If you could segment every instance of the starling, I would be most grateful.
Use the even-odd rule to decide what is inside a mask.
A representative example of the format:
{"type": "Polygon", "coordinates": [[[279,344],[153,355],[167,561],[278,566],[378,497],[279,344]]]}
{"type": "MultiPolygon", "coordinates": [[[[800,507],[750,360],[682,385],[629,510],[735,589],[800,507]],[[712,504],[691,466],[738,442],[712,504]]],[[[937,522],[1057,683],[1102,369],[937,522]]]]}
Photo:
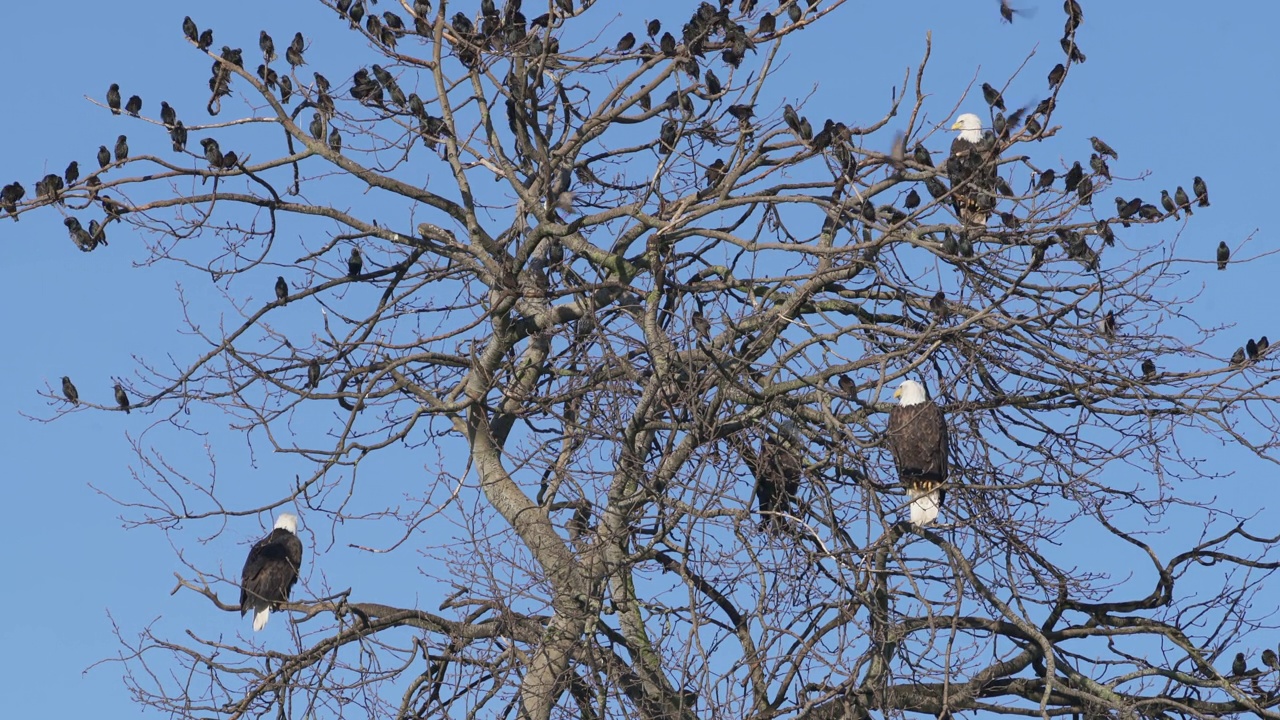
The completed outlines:
{"type": "Polygon", "coordinates": [[[1047,189],[1052,186],[1053,183],[1056,178],[1055,170],[1051,168],[1041,173],[1037,182],[1037,189],[1047,189]]]}
{"type": "Polygon", "coordinates": [[[1001,93],[989,84],[984,82],[982,86],[983,97],[989,106],[1002,110],[1006,109],[1001,93]]]}
{"type": "Polygon", "coordinates": [[[308,389],[313,389],[317,388],[321,377],[321,368],[318,359],[312,358],[308,364],[308,389]]]}
{"type": "Polygon", "coordinates": [[[224,156],[220,167],[224,169],[234,169],[238,162],[237,154],[233,151],[228,151],[224,156]]]}
{"type": "Polygon", "coordinates": [[[1247,671],[1247,665],[1243,653],[1237,653],[1232,664],[1232,675],[1239,676],[1245,674],[1247,671]]]}
{"type": "Polygon", "coordinates": [[[197,45],[201,51],[208,51],[213,42],[213,34],[211,29],[206,29],[200,34],[197,45]]]}
{"type": "Polygon", "coordinates": [[[280,76],[278,81],[278,85],[280,93],[280,99],[282,104],[286,104],[290,101],[293,91],[293,87],[292,82],[288,75],[280,76]]]}
{"type": "Polygon", "coordinates": [[[176,111],[166,102],[162,100],[160,116],[162,123],[168,128],[172,128],[176,122],[176,111]]]}
{"type": "Polygon", "coordinates": [[[322,141],[325,136],[325,124],[320,113],[313,113],[313,117],[309,125],[309,130],[311,135],[315,140],[322,141]]]}
{"type": "Polygon", "coordinates": [[[1262,654],[1262,662],[1267,667],[1273,669],[1280,667],[1280,662],[1275,651],[1267,647],[1262,654]]]}
{"type": "Polygon", "coordinates": [[[734,104],[727,107],[727,112],[741,123],[746,124],[754,114],[754,110],[753,105],[745,104],[734,104]]]}
{"type": "Polygon", "coordinates": [[[1167,214],[1173,215],[1174,217],[1178,217],[1177,211],[1177,207],[1169,193],[1166,189],[1161,189],[1161,204],[1167,214]]]}
{"type": "Polygon", "coordinates": [[[708,94],[714,96],[720,95],[722,90],[722,85],[719,79],[709,67],[704,74],[704,83],[708,94]]]}
{"type": "Polygon", "coordinates": [[[947,310],[947,305],[944,291],[940,290],[929,300],[929,307],[932,312],[938,315],[945,315],[947,310]]]}
{"type": "Polygon", "coordinates": [[[1230,365],[1235,366],[1240,366],[1245,362],[1246,356],[1244,347],[1239,347],[1233,354],[1230,360],[1230,365]]]}
{"type": "Polygon", "coordinates": [[[121,162],[128,158],[129,154],[129,150],[126,135],[119,135],[114,148],[114,157],[116,162],[121,162]]]}
{"type": "Polygon", "coordinates": [[[677,47],[674,36],[669,32],[665,32],[659,40],[659,48],[664,56],[670,57],[675,55],[677,47]]]}
{"type": "Polygon", "coordinates": [[[63,376],[61,380],[61,386],[64,397],[75,405],[79,405],[79,398],[78,391],[68,376],[63,376]]]}
{"type": "Polygon", "coordinates": [[[1100,154],[1111,157],[1113,159],[1118,160],[1118,154],[1108,145],[1097,137],[1093,135],[1090,139],[1093,149],[1100,154]]]}
{"type": "Polygon", "coordinates": [[[919,206],[921,202],[921,199],[917,191],[913,188],[908,193],[903,204],[908,210],[912,210],[919,206]]]}
{"type": "Polygon", "coordinates": [[[265,63],[270,64],[276,57],[274,44],[272,39],[266,31],[262,30],[259,37],[259,46],[263,54],[265,63]]]}
{"type": "Polygon", "coordinates": [[[1049,72],[1048,79],[1049,87],[1051,90],[1061,84],[1065,76],[1065,68],[1063,64],[1059,63],[1049,72]]]}
{"type": "Polygon", "coordinates": [[[170,130],[170,135],[172,142],[172,147],[175,152],[183,152],[187,143],[188,135],[187,131],[183,123],[179,119],[170,130]]]}
{"type": "Polygon", "coordinates": [[[67,228],[71,239],[81,251],[88,252],[92,251],[96,246],[94,239],[83,227],[76,217],[65,217],[64,224],[67,228]]]}
{"type": "Polygon", "coordinates": [[[719,158],[706,168],[705,175],[708,188],[713,188],[719,185],[724,176],[725,168],[725,161],[719,158]]]}
{"type": "Polygon", "coordinates": [[[1252,338],[1247,341],[1245,348],[1247,358],[1251,361],[1256,360],[1258,356],[1258,347],[1256,341],[1252,338]]]}
{"type": "Polygon", "coordinates": [[[97,154],[97,161],[100,168],[105,168],[111,161],[111,154],[105,145],[101,145],[97,154]]]}
{"type": "Polygon", "coordinates": [[[1154,361],[1149,358],[1142,360],[1141,368],[1143,380],[1149,381],[1155,378],[1157,371],[1154,361]]]}
{"type": "Polygon", "coordinates": [[[123,387],[117,382],[114,386],[114,395],[120,409],[122,409],[128,414],[131,412],[129,399],[123,387]]]}
{"type": "Polygon", "coordinates": [[[224,157],[216,140],[212,138],[205,138],[200,141],[204,151],[204,155],[212,168],[219,168],[223,166],[224,157]]]}
{"type": "Polygon", "coordinates": [[[105,246],[108,244],[105,235],[105,224],[99,224],[97,220],[90,220],[88,230],[88,234],[94,245],[101,244],[105,246]]]}
{"type": "Polygon", "coordinates": [[[107,102],[112,114],[117,115],[121,114],[121,97],[118,83],[112,83],[107,93],[107,102]]]}
{"type": "Polygon", "coordinates": [[[139,95],[132,95],[125,104],[125,112],[131,116],[138,117],[142,108],[142,101],[139,95]]]}
{"type": "Polygon", "coordinates": [[[64,171],[64,176],[67,187],[73,185],[79,180],[79,169],[77,161],[71,161],[64,171]]]}
{"type": "Polygon", "coordinates": [[[1259,356],[1265,354],[1269,348],[1269,339],[1264,335],[1257,340],[1257,351],[1259,356]]]}
{"type": "Polygon", "coordinates": [[[1030,137],[1034,138],[1040,134],[1042,127],[1039,121],[1034,117],[1029,117],[1025,124],[1025,130],[1030,137]]]}
{"type": "Polygon", "coordinates": [[[794,108],[791,104],[785,104],[783,110],[783,119],[787,126],[794,134],[799,135],[800,129],[800,122],[799,117],[794,108]]]}
{"type": "Polygon", "coordinates": [[[1162,214],[1159,208],[1152,204],[1144,203],[1139,207],[1138,212],[1139,216],[1144,219],[1152,220],[1160,218],[1162,214]]]}
{"type": "Polygon", "coordinates": [[[801,19],[803,14],[798,2],[794,2],[787,8],[788,16],[793,23],[797,22],[801,19]]]}
{"type": "Polygon", "coordinates": [[[698,310],[694,310],[691,316],[691,324],[698,336],[704,339],[709,338],[711,330],[711,326],[709,320],[698,310]]]}
{"type": "Polygon", "coordinates": [[[328,144],[331,150],[336,153],[341,153],[342,141],[341,136],[337,128],[335,127],[331,129],[328,138],[328,144]]]}
{"type": "Polygon", "coordinates": [[[762,35],[775,33],[776,27],[776,17],[770,13],[766,12],[762,14],[759,20],[757,33],[762,35]]]}
{"type": "Polygon", "coordinates": [[[351,250],[350,255],[347,261],[348,269],[348,277],[352,279],[356,278],[361,274],[363,262],[359,248],[353,246],[351,250]]]}
{"type": "Polygon", "coordinates": [[[1205,183],[1199,175],[1193,178],[1193,191],[1200,207],[1208,207],[1210,204],[1207,193],[1207,188],[1205,183]]]}
{"type": "Polygon", "coordinates": [[[190,42],[194,43],[198,43],[198,36],[199,32],[197,27],[193,20],[187,15],[183,20],[182,25],[183,33],[190,42]]]}
{"type": "Polygon", "coordinates": [[[1126,219],[1132,217],[1139,212],[1140,209],[1144,204],[1141,198],[1136,197],[1126,202],[1121,198],[1117,196],[1116,201],[1118,216],[1122,219],[1126,219]]]}
{"type": "Polygon", "coordinates": [[[1090,166],[1094,173],[1110,180],[1112,176],[1110,172],[1109,166],[1103,156],[1093,153],[1090,157],[1090,166]]]}
{"type": "Polygon", "coordinates": [[[281,304],[287,303],[289,292],[289,287],[283,276],[278,276],[274,288],[277,299],[281,304]]]}
{"type": "Polygon", "coordinates": [[[1118,322],[1113,311],[1109,310],[1099,323],[1099,330],[1104,337],[1111,338],[1115,337],[1118,326],[1118,322]]]}
{"type": "Polygon", "coordinates": [[[286,60],[291,66],[296,67],[304,64],[303,55],[305,41],[301,32],[297,32],[286,52],[286,60]]]}
{"type": "Polygon", "coordinates": [[[224,60],[243,69],[243,59],[242,50],[238,48],[231,48],[228,46],[223,46],[220,57],[224,60]]]}
{"type": "Polygon", "coordinates": [[[1177,207],[1184,210],[1189,217],[1192,213],[1190,200],[1185,190],[1182,186],[1177,186],[1174,196],[1174,199],[1177,207]]]}
{"type": "Polygon", "coordinates": [[[1096,226],[1098,235],[1106,246],[1114,246],[1116,239],[1114,232],[1110,228],[1109,223],[1105,220],[1099,220],[1096,226]]]}
{"type": "Polygon", "coordinates": [[[1076,190],[1084,176],[1083,169],[1079,161],[1076,161],[1064,177],[1065,188],[1067,192],[1072,192],[1076,190]]]}
{"type": "Polygon", "coordinates": [[[1077,186],[1077,193],[1080,205],[1091,205],[1093,190],[1093,181],[1088,177],[1083,177],[1077,186]]]}
{"type": "Polygon", "coordinates": [[[837,384],[842,392],[847,396],[851,397],[855,395],[856,391],[856,383],[846,375],[842,374],[842,375],[837,376],[837,384]]]}
{"type": "Polygon", "coordinates": [[[619,53],[624,53],[630,51],[635,46],[636,40],[635,35],[631,32],[627,32],[618,42],[616,46],[615,51],[619,53]]]}
{"type": "Polygon", "coordinates": [[[676,122],[668,118],[663,124],[660,130],[659,141],[662,148],[665,153],[669,153],[674,152],[676,143],[678,139],[678,130],[676,122]]]}
{"type": "Polygon", "coordinates": [[[933,167],[933,163],[929,151],[918,143],[913,150],[913,159],[922,166],[929,167],[933,167]]]}

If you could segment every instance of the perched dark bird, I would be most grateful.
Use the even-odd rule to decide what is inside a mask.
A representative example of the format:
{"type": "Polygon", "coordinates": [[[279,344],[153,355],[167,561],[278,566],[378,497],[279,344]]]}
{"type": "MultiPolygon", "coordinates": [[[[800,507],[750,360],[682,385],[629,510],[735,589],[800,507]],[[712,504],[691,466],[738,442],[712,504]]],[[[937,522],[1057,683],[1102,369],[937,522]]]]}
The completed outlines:
{"type": "Polygon", "coordinates": [[[1237,653],[1232,664],[1232,674],[1236,676],[1244,675],[1247,671],[1247,664],[1243,653],[1237,653]]]}
{"type": "Polygon", "coordinates": [[[677,47],[676,41],[673,35],[669,32],[665,32],[659,40],[659,48],[663,55],[670,57],[675,55],[677,47]]]}
{"type": "Polygon", "coordinates": [[[853,397],[856,392],[856,383],[846,375],[842,374],[842,375],[837,376],[837,384],[841,391],[848,397],[853,397]]]}
{"type": "Polygon", "coordinates": [[[935,521],[946,496],[946,483],[949,469],[948,454],[948,430],[943,409],[929,400],[923,386],[914,380],[906,380],[893,394],[901,401],[890,409],[886,434],[886,442],[892,454],[900,479],[910,498],[910,518],[913,525],[922,527],[935,521]]]}
{"type": "Polygon", "coordinates": [[[286,52],[286,60],[291,66],[296,67],[305,64],[303,57],[303,53],[305,48],[305,39],[301,33],[297,32],[286,52]]]}
{"type": "Polygon", "coordinates": [[[722,90],[722,85],[720,80],[709,67],[704,74],[703,79],[708,94],[712,96],[719,96],[722,90]]]}
{"type": "Polygon", "coordinates": [[[162,100],[160,116],[162,122],[167,128],[171,128],[176,122],[176,111],[166,102],[162,100]]]}
{"type": "Polygon", "coordinates": [[[1077,160],[1064,177],[1064,184],[1067,192],[1072,192],[1076,190],[1084,176],[1083,168],[1077,160]]]}
{"type": "Polygon", "coordinates": [[[1165,212],[1174,216],[1177,217],[1177,207],[1174,202],[1167,189],[1161,189],[1161,204],[1165,212]]]}
{"type": "Polygon", "coordinates": [[[213,34],[211,29],[206,29],[200,34],[197,45],[201,51],[208,51],[213,43],[213,34]]]}
{"type": "Polygon", "coordinates": [[[97,220],[90,219],[88,230],[89,237],[93,241],[94,245],[99,244],[106,246],[107,242],[105,232],[105,224],[99,224],[97,220]]]}
{"type": "Polygon", "coordinates": [[[1080,205],[1091,205],[1093,190],[1093,183],[1090,177],[1083,177],[1077,185],[1077,193],[1080,205]]]}
{"type": "Polygon", "coordinates": [[[183,122],[178,120],[170,130],[170,135],[174,152],[184,152],[188,138],[188,134],[183,122]]]}
{"type": "Polygon", "coordinates": [[[788,16],[793,23],[799,22],[803,15],[803,12],[799,5],[799,2],[795,2],[787,7],[788,16]]]}
{"type": "Polygon", "coordinates": [[[265,30],[261,30],[259,38],[259,46],[264,56],[265,63],[269,64],[276,58],[275,49],[273,41],[269,34],[265,30]]]}
{"type": "Polygon", "coordinates": [[[1108,156],[1114,159],[1118,160],[1118,153],[1096,136],[1092,136],[1090,139],[1093,149],[1097,152],[1102,155],[1108,156]]]}
{"type": "Polygon", "coordinates": [[[939,290],[935,295],[930,298],[929,305],[930,311],[937,315],[944,317],[947,315],[947,304],[944,290],[939,290]]]}
{"type": "Polygon", "coordinates": [[[649,20],[646,26],[646,32],[650,38],[654,38],[661,29],[661,22],[657,19],[649,20]]]}
{"type": "Polygon", "coordinates": [[[1136,197],[1126,202],[1121,197],[1117,197],[1116,202],[1118,217],[1122,219],[1132,218],[1137,213],[1144,204],[1141,198],[1136,197]]]}
{"type": "Polygon", "coordinates": [[[1142,378],[1147,381],[1153,380],[1157,373],[1157,369],[1153,360],[1149,358],[1145,358],[1141,363],[1142,378]]]}
{"type": "Polygon", "coordinates": [[[308,364],[308,380],[307,389],[314,389],[318,387],[321,377],[321,368],[318,359],[312,358],[308,364]]]}
{"type": "Polygon", "coordinates": [[[331,150],[336,153],[340,153],[342,146],[342,139],[338,129],[335,127],[331,129],[328,138],[328,144],[331,150]]]}
{"type": "Polygon", "coordinates": [[[991,85],[984,82],[981,87],[984,98],[988,105],[1002,110],[1006,109],[1001,93],[991,85]]]}
{"type": "Polygon", "coordinates": [[[117,382],[114,386],[114,396],[119,408],[124,410],[127,414],[131,414],[131,407],[129,398],[122,386],[117,382]]]}
{"type": "Polygon", "coordinates": [[[129,148],[127,142],[127,137],[124,135],[119,135],[114,148],[114,157],[116,162],[121,162],[128,158],[129,154],[129,148]]]}
{"type": "Polygon", "coordinates": [[[285,104],[289,103],[293,92],[293,85],[290,77],[286,75],[284,76],[280,76],[278,82],[281,103],[285,104]]]}
{"type": "Polygon", "coordinates": [[[1144,203],[1138,208],[1138,213],[1141,218],[1151,220],[1160,218],[1162,214],[1159,208],[1152,204],[1144,203]]]}
{"type": "Polygon", "coordinates": [[[216,140],[212,138],[205,138],[200,141],[204,151],[204,155],[212,168],[221,168],[224,161],[224,157],[216,140]]]}
{"type": "Polygon", "coordinates": [[[1176,190],[1174,194],[1174,199],[1177,207],[1184,210],[1189,217],[1192,213],[1190,200],[1185,190],[1182,186],[1177,186],[1176,190]]]}
{"type": "Polygon", "coordinates": [[[183,20],[182,25],[183,33],[190,42],[194,43],[198,43],[198,36],[199,32],[197,27],[193,20],[187,15],[183,20]]]}
{"type": "Polygon", "coordinates": [[[773,34],[776,29],[776,18],[772,13],[764,12],[759,20],[757,32],[762,35],[773,34]]]}
{"type": "Polygon", "coordinates": [[[100,168],[104,168],[111,163],[111,153],[105,145],[101,145],[98,151],[96,158],[100,168]]]}
{"type": "Polygon", "coordinates": [[[904,205],[907,210],[912,210],[919,206],[921,202],[921,198],[916,190],[913,187],[908,193],[904,201],[904,205]]]}
{"type": "Polygon", "coordinates": [[[1193,190],[1199,207],[1206,207],[1210,205],[1207,193],[1207,188],[1205,183],[1200,176],[1195,176],[1193,180],[1193,190]]]}
{"type": "Polygon", "coordinates": [[[741,123],[747,124],[754,114],[754,109],[752,105],[746,104],[734,104],[727,107],[727,112],[741,123]]]}
{"type": "Polygon", "coordinates": [[[1257,351],[1259,356],[1265,354],[1269,348],[1269,339],[1264,335],[1257,340],[1257,351]]]}
{"type": "Polygon", "coordinates": [[[1251,361],[1256,360],[1258,356],[1258,347],[1256,341],[1252,338],[1247,341],[1245,348],[1247,358],[1251,361]]]}
{"type": "Polygon", "coordinates": [[[347,261],[348,269],[348,277],[353,279],[358,277],[362,271],[363,260],[360,251],[358,247],[353,246],[347,261]]]}
{"type": "Polygon", "coordinates": [[[724,176],[725,168],[725,161],[719,157],[706,169],[705,176],[708,188],[714,188],[720,183],[724,176]]]}
{"type": "Polygon", "coordinates": [[[289,513],[281,513],[276,519],[272,532],[254,545],[250,550],[242,571],[240,603],[242,617],[248,611],[253,611],[253,628],[255,632],[262,630],[268,622],[270,612],[288,601],[291,590],[297,580],[303,555],[303,547],[297,535],[297,518],[289,513]]]}
{"type": "Polygon", "coordinates": [[[233,151],[225,153],[220,167],[224,169],[232,169],[236,167],[238,162],[237,154],[233,151]]]}
{"type": "Polygon", "coordinates": [[[632,32],[628,32],[623,36],[621,37],[616,46],[615,51],[619,53],[624,53],[630,51],[635,46],[636,40],[635,36],[632,32]]]}
{"type": "Polygon", "coordinates": [[[118,115],[121,113],[121,95],[118,83],[112,83],[107,93],[107,103],[113,115],[118,115]]]}
{"type": "Polygon", "coordinates": [[[65,217],[64,224],[68,230],[69,236],[80,250],[86,252],[92,251],[96,246],[96,242],[93,238],[83,227],[76,217],[65,217]]]}
{"type": "Polygon", "coordinates": [[[1051,168],[1040,174],[1037,183],[1037,189],[1047,189],[1051,187],[1056,178],[1056,174],[1054,169],[1051,168]]]}
{"type": "Polygon", "coordinates": [[[1280,668],[1280,662],[1275,651],[1269,648],[1263,650],[1262,655],[1262,663],[1267,667],[1273,669],[1280,668]]]}
{"type": "Polygon", "coordinates": [[[785,104],[783,110],[783,118],[785,123],[794,134],[799,135],[800,131],[800,120],[798,115],[794,108],[791,104],[785,104]]]}
{"type": "Polygon", "coordinates": [[[1099,322],[1098,328],[1102,335],[1107,338],[1114,338],[1118,329],[1118,322],[1114,312],[1109,310],[1099,322]]]}
{"type": "Polygon", "coordinates": [[[125,104],[125,112],[134,117],[138,117],[142,108],[142,101],[139,95],[132,95],[125,104]]]}
{"type": "Polygon", "coordinates": [[[77,161],[71,161],[64,171],[64,177],[66,184],[68,187],[75,184],[79,178],[79,169],[77,161]]]}
{"type": "Polygon", "coordinates": [[[61,386],[64,397],[75,405],[79,405],[79,396],[78,391],[68,376],[61,377],[61,386]]]}
{"type": "Polygon", "coordinates": [[[287,303],[289,292],[289,287],[283,276],[278,276],[274,288],[277,299],[282,304],[287,303]]]}
{"type": "Polygon", "coordinates": [[[1105,158],[1093,152],[1090,157],[1090,166],[1094,173],[1109,180],[1112,178],[1110,170],[1105,158]]]}
{"type": "Polygon", "coordinates": [[[1030,137],[1035,138],[1040,134],[1042,127],[1039,121],[1034,117],[1029,117],[1025,124],[1025,130],[1030,137]]]}
{"type": "Polygon", "coordinates": [[[1233,354],[1229,361],[1231,366],[1240,366],[1246,361],[1246,353],[1244,348],[1240,346],[1233,354]]]}
{"type": "Polygon", "coordinates": [[[678,138],[678,128],[677,123],[673,120],[669,119],[664,121],[660,129],[659,142],[664,152],[669,153],[674,152],[678,138]]]}
{"type": "Polygon", "coordinates": [[[710,337],[711,327],[710,321],[698,310],[695,309],[691,316],[691,324],[698,336],[703,339],[707,339],[710,337]]]}
{"type": "Polygon", "coordinates": [[[1063,64],[1059,63],[1051,70],[1048,76],[1049,89],[1056,88],[1063,80],[1065,76],[1065,68],[1063,64]]]}
{"type": "Polygon", "coordinates": [[[1110,228],[1109,223],[1105,220],[1099,220],[1096,225],[1098,235],[1103,241],[1106,246],[1114,246],[1116,239],[1114,232],[1110,228]]]}
{"type": "Polygon", "coordinates": [[[314,139],[320,141],[324,140],[325,136],[325,131],[326,125],[320,113],[313,113],[313,117],[309,125],[309,132],[314,139]]]}

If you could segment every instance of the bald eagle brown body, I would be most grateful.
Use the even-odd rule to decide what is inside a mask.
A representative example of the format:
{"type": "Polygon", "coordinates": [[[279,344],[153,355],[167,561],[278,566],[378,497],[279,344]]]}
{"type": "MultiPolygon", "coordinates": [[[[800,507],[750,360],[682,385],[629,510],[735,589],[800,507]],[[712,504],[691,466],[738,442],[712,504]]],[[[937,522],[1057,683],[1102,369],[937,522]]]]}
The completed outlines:
{"type": "Polygon", "coordinates": [[[744,442],[739,441],[739,449],[745,463],[756,479],[754,492],[760,517],[759,524],[760,529],[782,529],[785,525],[784,515],[790,513],[799,488],[803,470],[802,460],[794,448],[791,440],[769,432],[763,439],[758,453],[744,442]]]}
{"type": "Polygon", "coordinates": [[[286,513],[279,517],[272,532],[253,546],[248,555],[242,573],[240,604],[242,616],[251,609],[254,613],[253,627],[255,632],[265,627],[271,610],[288,601],[291,589],[297,581],[303,553],[302,545],[296,534],[296,517],[286,513]]]}
{"type": "Polygon", "coordinates": [[[996,155],[996,139],[992,134],[983,132],[981,121],[975,114],[963,114],[952,127],[962,132],[952,142],[950,155],[946,164],[946,171],[953,187],[952,196],[953,207],[962,224],[985,227],[996,206],[998,181],[996,155]]]}
{"type": "Polygon", "coordinates": [[[913,525],[924,526],[935,520],[945,498],[945,485],[948,474],[948,431],[943,410],[925,397],[923,386],[914,381],[906,381],[895,394],[902,402],[890,409],[887,433],[887,441],[901,481],[911,498],[910,514],[913,525]]]}

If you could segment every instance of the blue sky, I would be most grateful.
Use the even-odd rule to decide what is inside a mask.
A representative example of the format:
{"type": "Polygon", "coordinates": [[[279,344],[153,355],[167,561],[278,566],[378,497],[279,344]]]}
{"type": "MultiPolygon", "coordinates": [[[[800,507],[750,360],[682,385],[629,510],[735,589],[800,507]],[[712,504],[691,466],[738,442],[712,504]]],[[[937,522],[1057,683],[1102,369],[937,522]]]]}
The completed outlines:
{"type": "MultiPolygon", "coordinates": [[[[54,690],[59,715],[121,717],[139,712],[120,683],[120,665],[88,666],[119,653],[112,622],[128,640],[153,621],[175,634],[188,627],[205,636],[244,629],[236,616],[217,613],[188,594],[170,595],[181,554],[208,569],[224,557],[227,575],[237,575],[248,543],[263,533],[254,517],[187,527],[170,536],[154,527],[129,528],[137,513],[122,510],[111,498],[145,501],[137,480],[157,477],[141,466],[133,446],[145,447],[186,474],[217,472],[243,506],[275,496],[309,468],[297,459],[250,452],[243,437],[212,411],[193,408],[192,431],[148,430],[175,407],[123,414],[82,411],[48,422],[64,405],[39,396],[70,374],[84,398],[110,403],[111,377],[133,378],[140,362],[183,362],[199,345],[179,334],[183,316],[178,289],[195,305],[223,303],[224,298],[168,265],[136,266],[148,256],[141,240],[117,228],[108,247],[87,255],[73,249],[57,214],[46,212],[0,223],[8,267],[0,325],[11,342],[3,364],[0,425],[12,468],[0,489],[0,576],[6,578],[0,634],[0,684],[14,718],[46,712],[54,690]]],[[[1053,121],[1064,129],[1041,150],[1042,158],[1086,159],[1089,135],[1097,133],[1121,153],[1112,170],[1135,181],[1123,194],[1150,198],[1199,174],[1208,180],[1214,204],[1186,225],[1160,225],[1183,256],[1210,259],[1219,239],[1256,261],[1218,273],[1190,264],[1180,295],[1197,295],[1194,314],[1203,326],[1236,325],[1210,346],[1226,355],[1246,337],[1272,332],[1270,305],[1256,302],[1274,278],[1271,169],[1280,164],[1273,128],[1280,106],[1274,84],[1280,53],[1273,37],[1280,9],[1269,3],[1239,6],[1199,2],[1083,2],[1086,18],[1078,40],[1089,60],[1073,69],[1053,121]]],[[[184,13],[215,29],[215,47],[229,43],[255,58],[258,29],[268,28],[280,49],[300,29],[321,49],[345,29],[330,10],[316,5],[291,18],[280,3],[134,1],[110,4],[73,1],[57,6],[18,2],[5,8],[0,28],[0,60],[9,71],[7,110],[0,117],[0,183],[34,180],[76,158],[87,168],[97,147],[126,132],[135,151],[169,144],[158,129],[106,113],[83,98],[101,98],[112,81],[143,97],[148,114],[165,98],[193,121],[203,120],[209,60],[184,42],[179,27],[184,13]]],[[[1044,98],[1047,70],[1060,60],[1061,3],[1024,1],[1036,14],[1002,25],[997,0],[853,2],[792,45],[773,88],[791,101],[807,97],[807,115],[868,121],[882,114],[907,69],[914,73],[930,30],[934,48],[926,80],[930,121],[949,120],[952,106],[983,111],[978,83],[1001,84],[1026,61],[1005,95],[1011,106],[1044,98]],[[960,95],[976,77],[973,94],[963,103],[960,95]]],[[[1240,474],[1223,484],[1224,497],[1241,504],[1275,505],[1274,470],[1211,443],[1184,448],[1240,474]]],[[[325,561],[312,580],[347,588],[355,572],[390,578],[391,560],[360,558],[320,527],[311,530],[325,561]]],[[[397,602],[434,607],[451,590],[426,584],[397,590],[397,602]]],[[[401,454],[361,472],[420,472],[434,460],[401,454]]],[[[628,3],[601,1],[594,12],[602,24],[628,3]]],[[[327,60],[336,84],[354,62],[327,60]]],[[[672,20],[688,13],[685,3],[660,2],[672,20]]],[[[630,15],[605,32],[618,35],[639,25],[630,15]]]]}

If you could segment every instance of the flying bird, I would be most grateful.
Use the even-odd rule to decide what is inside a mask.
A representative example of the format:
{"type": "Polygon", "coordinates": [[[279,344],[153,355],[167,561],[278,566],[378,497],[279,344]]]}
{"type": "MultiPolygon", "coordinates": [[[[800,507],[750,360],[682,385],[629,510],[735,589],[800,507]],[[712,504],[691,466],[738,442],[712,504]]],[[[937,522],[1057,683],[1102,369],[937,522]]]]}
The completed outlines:
{"type": "Polygon", "coordinates": [[[131,407],[129,398],[122,386],[118,383],[115,383],[113,388],[114,392],[114,396],[120,409],[123,409],[127,415],[131,413],[131,407]]]}
{"type": "Polygon", "coordinates": [[[1206,184],[1200,176],[1195,176],[1193,180],[1193,190],[1199,207],[1208,207],[1210,204],[1208,197],[1206,184]]]}
{"type": "Polygon", "coordinates": [[[994,137],[983,133],[981,120],[976,114],[966,113],[959,116],[951,129],[961,131],[951,146],[951,152],[946,164],[946,170],[953,187],[952,195],[954,208],[958,217],[967,225],[985,226],[995,206],[998,182],[995,159],[996,150],[994,137]]]}
{"type": "Polygon", "coordinates": [[[913,380],[905,380],[893,394],[900,402],[890,410],[886,438],[900,478],[911,500],[910,516],[913,526],[922,527],[934,522],[945,499],[945,484],[948,473],[948,430],[942,409],[927,398],[923,384],[913,380]]]}
{"type": "Polygon", "coordinates": [[[112,83],[107,93],[107,102],[112,114],[117,115],[121,114],[121,95],[118,83],[112,83]]]}
{"type": "Polygon", "coordinates": [[[289,513],[282,513],[276,519],[272,532],[255,544],[250,550],[242,571],[240,604],[242,618],[247,611],[253,610],[253,628],[255,632],[262,630],[267,623],[271,611],[287,601],[292,588],[297,581],[303,554],[302,544],[297,535],[297,517],[289,513]]]}
{"type": "Polygon", "coordinates": [[[79,396],[78,391],[68,376],[63,376],[61,380],[61,387],[64,397],[74,405],[79,405],[79,396]]]}
{"type": "Polygon", "coordinates": [[[287,303],[289,292],[289,287],[283,276],[278,276],[274,288],[277,299],[281,304],[287,303]]]}
{"type": "Polygon", "coordinates": [[[1007,0],[1000,0],[1000,14],[1003,22],[1013,24],[1014,15],[1028,16],[1032,14],[1030,10],[1013,8],[1007,0]]]}

